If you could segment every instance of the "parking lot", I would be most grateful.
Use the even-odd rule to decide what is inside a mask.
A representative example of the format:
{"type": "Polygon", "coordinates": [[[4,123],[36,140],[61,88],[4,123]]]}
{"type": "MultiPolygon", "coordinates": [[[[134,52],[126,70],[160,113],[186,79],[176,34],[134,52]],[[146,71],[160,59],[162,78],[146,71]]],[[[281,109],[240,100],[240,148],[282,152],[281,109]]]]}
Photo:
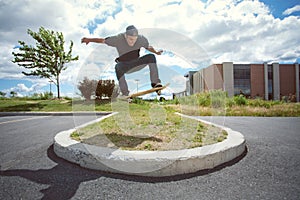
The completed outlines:
{"type": "Polygon", "coordinates": [[[227,126],[242,133],[246,137],[248,151],[246,155],[228,164],[209,171],[201,171],[196,173],[172,177],[158,178],[151,178],[107,173],[85,169],[58,158],[53,151],[53,137],[60,131],[72,128],[100,116],[52,116],[8,116],[0,118],[0,163],[1,167],[0,176],[0,199],[299,199],[300,189],[300,118],[225,117],[202,117],[200,118],[227,126]]]}

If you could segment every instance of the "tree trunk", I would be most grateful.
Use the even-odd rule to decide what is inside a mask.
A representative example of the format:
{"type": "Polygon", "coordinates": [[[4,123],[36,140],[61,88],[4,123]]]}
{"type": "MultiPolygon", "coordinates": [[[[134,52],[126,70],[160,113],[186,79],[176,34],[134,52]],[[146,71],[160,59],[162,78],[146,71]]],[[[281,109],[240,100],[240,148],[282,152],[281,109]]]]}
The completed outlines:
{"type": "Polygon", "coordinates": [[[57,81],[56,79],[57,83],[56,85],[57,87],[57,98],[60,99],[60,86],[59,79],[59,75],[57,75],[57,81]]]}

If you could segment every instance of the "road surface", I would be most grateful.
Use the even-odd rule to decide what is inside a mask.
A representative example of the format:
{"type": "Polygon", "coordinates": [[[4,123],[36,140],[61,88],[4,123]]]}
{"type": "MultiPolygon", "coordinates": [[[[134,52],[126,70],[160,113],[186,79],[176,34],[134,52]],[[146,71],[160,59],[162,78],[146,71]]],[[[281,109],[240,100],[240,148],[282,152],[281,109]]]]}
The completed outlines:
{"type": "Polygon", "coordinates": [[[163,178],[150,178],[107,173],[85,169],[56,157],[53,151],[53,137],[60,131],[72,128],[95,118],[95,116],[79,116],[75,118],[71,116],[8,116],[0,118],[0,199],[273,199],[299,199],[300,191],[300,118],[269,118],[247,117],[200,117],[200,118],[227,126],[242,133],[246,137],[248,151],[246,155],[232,162],[211,171],[202,171],[197,173],[179,176],[163,178]]]}

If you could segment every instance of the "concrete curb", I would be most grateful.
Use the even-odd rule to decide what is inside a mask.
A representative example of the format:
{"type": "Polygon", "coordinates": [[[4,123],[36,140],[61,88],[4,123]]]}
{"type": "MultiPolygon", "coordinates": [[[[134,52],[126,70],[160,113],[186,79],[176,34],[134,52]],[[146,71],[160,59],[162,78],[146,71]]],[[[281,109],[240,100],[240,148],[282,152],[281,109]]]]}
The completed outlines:
{"type": "Polygon", "coordinates": [[[90,112],[82,111],[84,112],[79,111],[77,112],[0,112],[0,117],[3,116],[50,116],[48,115],[57,116],[74,116],[74,115],[78,116],[82,116],[99,115],[107,115],[112,113],[113,112],[100,111],[94,112],[90,112]]]}
{"type": "MultiPolygon", "coordinates": [[[[241,133],[234,131],[229,128],[213,124],[214,125],[220,127],[228,132],[228,136],[227,139],[219,143],[191,149],[168,151],[128,151],[117,149],[96,146],[80,143],[70,138],[70,134],[77,129],[72,129],[61,132],[56,135],[54,139],[54,152],[60,157],[86,168],[110,172],[144,176],[159,177],[170,176],[196,172],[202,170],[211,169],[230,161],[238,157],[244,153],[246,149],[246,143],[244,137],[241,133]]],[[[203,120],[199,120],[205,123],[212,124],[212,123],[203,120]]],[[[104,117],[105,118],[114,115],[115,113],[110,114],[104,117]]],[[[90,124],[103,119],[103,118],[88,123],[90,124]]],[[[87,124],[80,126],[82,127],[87,124]]],[[[189,116],[181,115],[187,117],[189,116]]]]}

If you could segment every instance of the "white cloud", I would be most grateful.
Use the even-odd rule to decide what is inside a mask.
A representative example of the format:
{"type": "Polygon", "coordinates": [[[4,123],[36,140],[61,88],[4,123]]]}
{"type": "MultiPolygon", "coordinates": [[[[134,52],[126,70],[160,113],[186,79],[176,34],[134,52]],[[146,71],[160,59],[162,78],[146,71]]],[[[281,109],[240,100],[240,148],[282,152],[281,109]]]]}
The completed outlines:
{"type": "MultiPolygon", "coordinates": [[[[196,32],[194,37],[196,41],[203,40],[203,46],[207,51],[209,56],[216,62],[223,62],[227,61],[240,62],[259,62],[280,60],[284,60],[287,58],[279,56],[285,52],[295,48],[300,42],[296,33],[300,30],[300,20],[295,17],[289,17],[282,20],[273,17],[270,13],[268,8],[263,4],[257,1],[244,1],[238,4],[232,4],[229,6],[224,8],[227,14],[221,17],[217,16],[212,19],[209,19],[205,24],[203,29],[196,32]]],[[[292,63],[299,55],[299,54],[289,58],[292,63]]]]}
{"type": "MultiPolygon", "coordinates": [[[[63,32],[67,47],[71,39],[74,43],[73,55],[79,55],[79,61],[68,64],[68,69],[61,74],[62,83],[74,84],[82,75],[87,74],[93,77],[114,77],[114,59],[117,55],[114,49],[102,44],[91,44],[87,45],[79,43],[82,37],[104,37],[124,31],[127,25],[132,24],[136,25],[149,40],[150,44],[156,48],[165,50],[176,56],[165,54],[157,57],[159,63],[164,67],[175,65],[179,66],[182,71],[200,68],[201,63],[234,61],[233,62],[295,61],[300,55],[299,43],[300,19],[294,16],[287,16],[282,19],[276,18],[272,15],[268,6],[257,0],[250,1],[232,0],[210,0],[205,3],[199,0],[179,1],[168,0],[164,1],[146,1],[130,0],[116,1],[106,0],[102,1],[54,0],[25,0],[20,7],[19,1],[8,0],[10,1],[1,1],[0,6],[1,11],[0,16],[0,44],[2,51],[0,51],[0,78],[18,78],[23,77],[21,68],[11,62],[12,58],[11,53],[19,40],[35,44],[27,33],[27,29],[37,31],[40,26],[57,31],[63,32]]],[[[300,10],[299,5],[285,11],[283,15],[289,15],[300,10]]],[[[31,77],[26,77],[26,79],[34,80],[31,77]]]]}
{"type": "Polygon", "coordinates": [[[20,83],[16,86],[2,91],[5,92],[8,97],[11,91],[13,91],[17,93],[17,96],[21,97],[25,96],[29,94],[37,93],[41,93],[45,91],[42,88],[48,84],[44,83],[36,83],[31,86],[32,87],[27,87],[25,84],[21,83],[20,83]]]}
{"type": "Polygon", "coordinates": [[[286,9],[283,13],[283,15],[291,15],[292,13],[300,11],[300,5],[297,5],[291,8],[286,9]]]}

